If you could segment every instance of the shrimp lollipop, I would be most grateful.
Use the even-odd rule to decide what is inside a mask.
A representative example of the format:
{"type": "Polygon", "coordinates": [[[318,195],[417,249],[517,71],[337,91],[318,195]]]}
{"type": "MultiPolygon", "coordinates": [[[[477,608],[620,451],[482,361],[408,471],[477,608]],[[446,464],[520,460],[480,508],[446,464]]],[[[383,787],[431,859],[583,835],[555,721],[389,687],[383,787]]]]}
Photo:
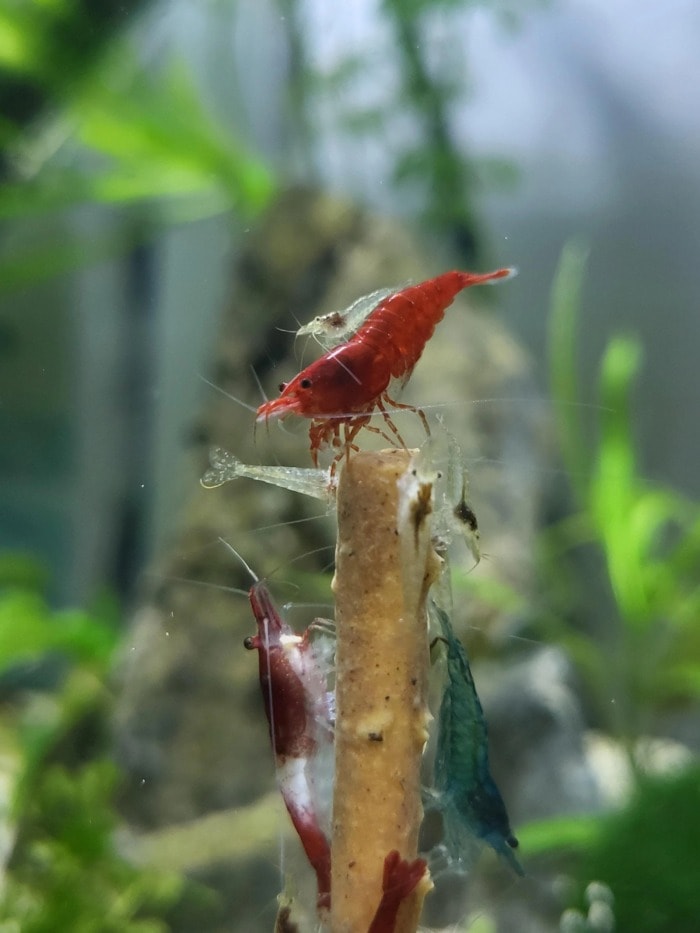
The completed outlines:
{"type": "MultiPolygon", "coordinates": [[[[381,300],[351,338],[330,350],[287,383],[280,386],[281,396],[258,407],[257,420],[262,421],[294,414],[311,419],[309,433],[312,461],[317,466],[319,449],[329,444],[341,449],[333,461],[331,473],[342,456],[357,448],[353,441],[361,428],[367,426],[376,409],[380,412],[394,439],[406,447],[387,410],[387,406],[415,411],[421,419],[427,434],[430,433],[426,417],[420,409],[395,402],[388,394],[392,382],[403,388],[440,320],[458,293],[468,287],[510,277],[515,270],[505,268],[482,274],[452,271],[389,295],[381,300]]],[[[369,427],[392,442],[391,438],[378,428],[369,427]]]]}

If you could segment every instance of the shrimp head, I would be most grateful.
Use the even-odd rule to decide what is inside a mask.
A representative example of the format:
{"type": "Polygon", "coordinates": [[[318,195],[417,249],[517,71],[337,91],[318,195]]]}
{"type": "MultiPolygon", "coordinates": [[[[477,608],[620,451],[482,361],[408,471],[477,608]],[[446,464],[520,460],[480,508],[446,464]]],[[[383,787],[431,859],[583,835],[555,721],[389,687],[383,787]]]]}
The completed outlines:
{"type": "Polygon", "coordinates": [[[289,382],[280,386],[281,396],[263,404],[257,409],[257,420],[261,421],[293,414],[309,418],[325,418],[366,411],[373,407],[390,382],[391,374],[389,363],[382,351],[366,343],[350,341],[326,353],[323,357],[311,364],[289,382]]]}

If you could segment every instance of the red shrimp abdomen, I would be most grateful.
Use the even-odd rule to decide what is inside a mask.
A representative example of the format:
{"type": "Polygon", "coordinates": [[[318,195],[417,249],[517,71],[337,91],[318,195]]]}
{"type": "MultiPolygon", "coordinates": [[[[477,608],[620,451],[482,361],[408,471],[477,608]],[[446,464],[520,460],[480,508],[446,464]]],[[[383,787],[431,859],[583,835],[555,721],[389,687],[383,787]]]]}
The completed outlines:
{"type": "Polygon", "coordinates": [[[395,378],[408,376],[421,356],[425,346],[447,309],[459,292],[472,285],[481,284],[509,276],[513,270],[502,269],[481,275],[455,270],[407,288],[388,297],[374,310],[353,339],[374,348],[383,347],[390,364],[390,375],[395,378]]]}

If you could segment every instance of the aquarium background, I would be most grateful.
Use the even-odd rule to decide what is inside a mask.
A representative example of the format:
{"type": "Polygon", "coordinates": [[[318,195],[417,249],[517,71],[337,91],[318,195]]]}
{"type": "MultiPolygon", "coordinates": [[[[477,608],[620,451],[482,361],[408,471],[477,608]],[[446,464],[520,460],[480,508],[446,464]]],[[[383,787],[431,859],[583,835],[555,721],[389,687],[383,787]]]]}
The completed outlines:
{"type": "MultiPolygon", "coordinates": [[[[138,806],[142,768],[198,688],[192,671],[162,674],[174,706],[162,705],[157,670],[125,667],[124,658],[143,643],[144,608],[168,604],[161,581],[177,575],[183,537],[208,441],[225,430],[259,463],[291,449],[305,466],[305,433],[252,440],[253,413],[219,394],[217,385],[254,408],[262,399],[249,368],[253,362],[268,393],[308,352],[277,336],[336,298],[452,268],[518,267],[518,278],[486,301],[508,340],[501,355],[484,339],[496,391],[513,399],[510,415],[536,439],[516,445],[500,420],[490,434],[514,459],[503,475],[525,525],[490,556],[498,587],[460,578],[456,588],[492,607],[492,634],[474,644],[485,697],[493,683],[492,735],[501,745],[501,780],[512,786],[523,849],[529,847],[534,883],[509,905],[501,887],[480,922],[533,931],[594,922],[610,888],[619,930],[693,930],[692,883],[698,860],[683,834],[695,826],[700,674],[698,399],[700,171],[700,12],[693,2],[363,0],[341,5],[310,0],[14,3],[0,13],[0,655],[2,665],[5,917],[28,929],[106,929],[151,923],[174,929],[254,929],[258,913],[270,927],[278,874],[271,855],[237,856],[238,894],[213,909],[211,898],[228,884],[201,856],[168,861],[158,837],[118,845],[119,833],[144,833],[253,805],[257,773],[274,786],[246,657],[233,656],[226,673],[249,703],[226,743],[247,729],[256,752],[202,760],[216,774],[172,808],[159,782],[138,806]],[[543,773],[514,789],[529,752],[508,744],[518,690],[542,674],[517,668],[506,633],[561,653],[546,667],[576,701],[562,727],[580,751],[595,732],[609,782],[592,812],[605,813],[617,792],[616,822],[560,820],[541,802],[550,768],[565,785],[566,745],[532,745],[543,773]],[[344,254],[360,269],[335,286],[335,265],[344,254]],[[60,892],[85,892],[89,865],[98,865],[94,901],[60,892]],[[99,904],[112,897],[125,912],[98,922],[99,904]],[[153,743],[128,738],[137,719],[152,727],[153,743]],[[79,822],[81,808],[94,808],[97,836],[79,822]],[[252,893],[250,912],[235,919],[242,889],[252,893]],[[656,766],[641,763],[640,741],[654,748],[656,766]],[[583,895],[590,882],[603,883],[603,896],[583,895]],[[51,821],[58,812],[77,817],[65,827],[51,821]]],[[[237,515],[247,530],[299,516],[269,496],[237,515]]],[[[486,443],[471,489],[496,537],[486,443]]],[[[219,555],[211,572],[203,535],[194,573],[237,586],[219,555]]],[[[460,345],[451,320],[426,369],[460,345]]],[[[323,592],[318,561],[301,581],[310,599],[323,592]]],[[[236,647],[251,624],[238,604],[230,630],[236,647]]],[[[202,634],[202,678],[221,644],[202,634]]],[[[279,564],[302,544],[279,534],[279,564]]],[[[213,730],[216,695],[200,714],[213,730]]],[[[168,748],[165,769],[184,751],[168,748]]]]}

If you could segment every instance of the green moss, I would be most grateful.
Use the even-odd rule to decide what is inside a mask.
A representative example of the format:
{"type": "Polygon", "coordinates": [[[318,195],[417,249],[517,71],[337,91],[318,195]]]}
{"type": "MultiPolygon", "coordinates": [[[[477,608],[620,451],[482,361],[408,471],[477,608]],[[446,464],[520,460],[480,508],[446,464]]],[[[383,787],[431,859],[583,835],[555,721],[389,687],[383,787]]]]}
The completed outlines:
{"type": "Polygon", "coordinates": [[[91,763],[74,772],[58,764],[48,767],[36,782],[34,791],[21,813],[20,834],[10,865],[0,906],[0,924],[15,922],[24,933],[53,933],[58,930],[70,930],[77,933],[158,933],[169,929],[161,918],[163,913],[181,894],[182,882],[176,877],[141,871],[122,860],[114,850],[112,839],[114,820],[112,799],[116,777],[114,766],[104,760],[91,763]]]}
{"type": "MultiPolygon", "coordinates": [[[[117,822],[114,800],[118,779],[117,769],[106,757],[111,696],[105,684],[118,639],[108,606],[93,612],[76,611],[53,612],[39,593],[43,576],[7,573],[0,589],[0,680],[8,700],[0,709],[0,752],[10,798],[0,804],[9,851],[0,896],[0,930],[4,933],[54,933],[65,930],[77,933],[154,933],[170,929],[164,918],[175,902],[181,902],[186,885],[176,873],[157,873],[129,863],[118,854],[113,841],[117,822]],[[53,677],[38,682],[33,672],[48,662],[53,664],[53,677]]],[[[11,569],[17,563],[7,554],[0,565],[11,569]]]]}

